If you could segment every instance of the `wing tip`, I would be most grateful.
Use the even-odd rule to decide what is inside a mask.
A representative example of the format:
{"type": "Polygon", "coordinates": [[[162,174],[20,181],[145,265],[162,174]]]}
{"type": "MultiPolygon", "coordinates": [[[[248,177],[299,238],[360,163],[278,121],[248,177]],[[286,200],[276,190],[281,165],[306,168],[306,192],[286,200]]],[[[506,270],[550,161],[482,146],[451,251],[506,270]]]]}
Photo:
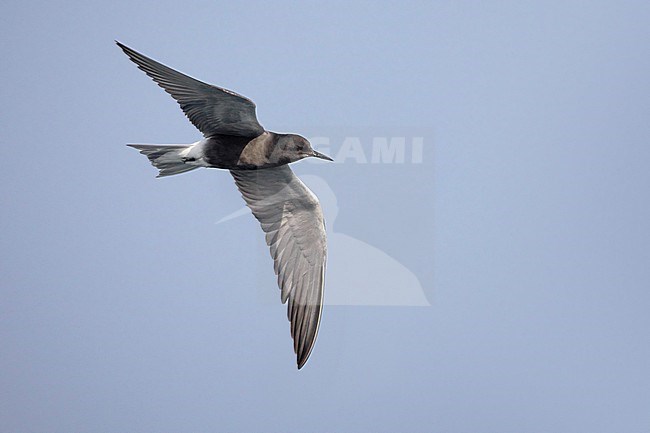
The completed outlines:
{"type": "Polygon", "coordinates": [[[309,359],[315,344],[316,338],[316,334],[313,339],[309,343],[304,345],[297,350],[297,367],[299,371],[302,367],[306,364],[309,359]]]}
{"type": "Polygon", "coordinates": [[[298,356],[297,363],[297,369],[299,370],[303,369],[302,368],[306,363],[309,358],[309,355],[308,355],[302,359],[299,357],[298,356]]]}
{"type": "Polygon", "coordinates": [[[136,52],[136,51],[117,40],[113,40],[119,48],[133,61],[137,63],[135,59],[135,58],[139,53],[136,52]]]}
{"type": "Polygon", "coordinates": [[[129,50],[129,47],[128,47],[116,39],[114,41],[118,47],[125,51],[129,50]]]}

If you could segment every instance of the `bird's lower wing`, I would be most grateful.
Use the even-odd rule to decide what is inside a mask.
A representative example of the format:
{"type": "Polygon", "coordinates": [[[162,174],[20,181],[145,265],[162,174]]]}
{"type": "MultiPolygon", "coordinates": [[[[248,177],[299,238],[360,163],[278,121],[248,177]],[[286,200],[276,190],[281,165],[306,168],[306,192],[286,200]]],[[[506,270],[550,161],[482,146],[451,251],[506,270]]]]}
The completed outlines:
{"type": "Polygon", "coordinates": [[[249,208],[260,223],[266,235],[266,240],[271,252],[283,303],[288,302],[288,318],[291,323],[291,333],[297,358],[298,368],[302,367],[308,359],[315,342],[321,318],[326,257],[326,237],[323,215],[318,199],[295,175],[286,164],[280,167],[260,170],[231,170],[232,175],[249,208]]]}

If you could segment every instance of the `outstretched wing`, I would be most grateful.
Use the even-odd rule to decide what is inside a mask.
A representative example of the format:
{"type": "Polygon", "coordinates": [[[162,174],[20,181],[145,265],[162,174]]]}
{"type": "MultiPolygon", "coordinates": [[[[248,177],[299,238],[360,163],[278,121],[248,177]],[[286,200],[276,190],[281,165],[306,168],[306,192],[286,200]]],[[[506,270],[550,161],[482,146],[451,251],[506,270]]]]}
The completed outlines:
{"type": "Polygon", "coordinates": [[[256,137],[265,131],[259,123],[256,117],[256,106],[250,99],[229,90],[205,83],[190,77],[151,59],[116,41],[117,44],[134,63],[177,101],[189,120],[207,137],[218,134],[256,137]]]}
{"type": "Polygon", "coordinates": [[[266,241],[270,248],[281,294],[282,303],[288,302],[288,318],[291,323],[291,333],[297,358],[298,368],[302,367],[308,359],[316,339],[321,318],[326,257],[326,236],[323,214],[317,197],[297,178],[288,165],[278,167],[258,170],[230,170],[243,197],[266,234],[266,241]]]}

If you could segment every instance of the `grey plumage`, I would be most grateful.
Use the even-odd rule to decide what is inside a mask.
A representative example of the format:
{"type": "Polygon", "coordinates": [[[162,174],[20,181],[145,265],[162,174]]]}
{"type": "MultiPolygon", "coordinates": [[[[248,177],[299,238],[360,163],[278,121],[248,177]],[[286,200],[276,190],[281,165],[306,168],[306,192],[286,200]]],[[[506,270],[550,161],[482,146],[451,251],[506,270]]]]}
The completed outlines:
{"type": "Polygon", "coordinates": [[[264,129],[257,120],[255,111],[257,107],[251,100],[232,91],[204,83],[172,69],[143,55],[116,41],[117,45],[124,51],[134,63],[177,101],[188,118],[205,137],[220,134],[255,137],[263,133],[264,129]]]}
{"type": "Polygon", "coordinates": [[[294,340],[294,349],[298,357],[298,368],[303,367],[313,347],[317,334],[321,316],[326,255],[326,245],[325,226],[322,212],[317,198],[295,175],[287,165],[269,169],[252,171],[232,170],[232,175],[244,199],[263,229],[272,256],[283,303],[288,302],[288,318],[291,322],[291,334],[294,340]]]}
{"type": "Polygon", "coordinates": [[[182,173],[193,170],[200,167],[187,164],[183,160],[177,156],[179,152],[191,147],[187,145],[164,145],[128,144],[128,146],[139,150],[141,154],[145,155],[155,167],[159,169],[159,173],[156,177],[163,177],[182,173]]]}
{"type": "Polygon", "coordinates": [[[204,83],[165,66],[115,41],[133,62],[176,100],[189,119],[203,134],[203,139],[191,145],[176,145],[172,146],[135,144],[129,145],[144,154],[159,171],[158,177],[182,173],[200,167],[229,169],[241,194],[265,233],[273,260],[283,303],[288,303],[288,311],[298,368],[302,368],[310,355],[318,333],[322,312],[326,255],[326,239],[324,219],[318,199],[295,175],[287,164],[308,157],[315,157],[332,161],[328,157],[312,149],[308,140],[295,134],[279,134],[264,130],[257,120],[254,102],[229,90],[204,83]]]}

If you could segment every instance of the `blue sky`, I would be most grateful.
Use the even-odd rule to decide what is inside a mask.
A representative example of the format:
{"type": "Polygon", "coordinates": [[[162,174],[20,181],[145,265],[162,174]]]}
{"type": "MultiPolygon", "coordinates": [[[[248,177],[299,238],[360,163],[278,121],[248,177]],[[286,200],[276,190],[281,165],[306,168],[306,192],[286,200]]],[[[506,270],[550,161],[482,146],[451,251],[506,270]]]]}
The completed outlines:
{"type": "Polygon", "coordinates": [[[14,432],[306,431],[311,432],[647,432],[650,427],[650,292],[650,208],[647,195],[650,184],[650,8],[646,2],[439,2],[392,4],[365,3],[73,2],[23,2],[4,3],[1,16],[0,195],[2,199],[0,277],[0,431],[14,432]],[[114,38],[194,77],[240,92],[257,102],[259,122],[269,130],[298,133],[321,143],[338,160],[331,164],[303,161],[292,166],[320,194],[326,215],[336,215],[331,238],[337,242],[326,291],[364,290],[357,305],[326,305],[318,342],[305,369],[296,371],[288,324],[260,227],[249,214],[216,224],[244,205],[228,173],[205,169],[165,179],[155,179],[155,170],[125,143],[191,143],[201,138],[172,99],[133,65],[113,43],[114,38]],[[372,287],[382,281],[381,290],[412,288],[431,306],[399,306],[372,287]],[[405,162],[389,157],[373,164],[374,140],[404,139],[405,162]],[[418,139],[422,142],[422,160],[409,158],[418,139]]]}

